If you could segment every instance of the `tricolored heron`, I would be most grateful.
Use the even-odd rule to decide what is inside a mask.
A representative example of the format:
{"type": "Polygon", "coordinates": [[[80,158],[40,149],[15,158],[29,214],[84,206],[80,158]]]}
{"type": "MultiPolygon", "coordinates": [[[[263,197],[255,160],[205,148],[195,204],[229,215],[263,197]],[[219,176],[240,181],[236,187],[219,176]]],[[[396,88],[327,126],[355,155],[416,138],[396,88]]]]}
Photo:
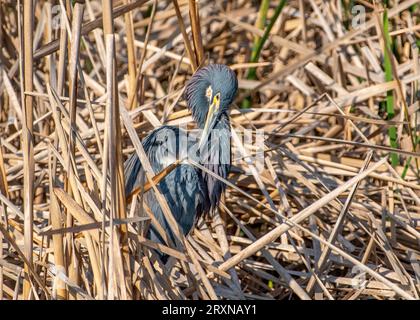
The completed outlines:
{"type": "MultiPolygon", "coordinates": [[[[229,108],[237,92],[238,82],[235,74],[227,65],[217,64],[210,64],[196,71],[186,85],[184,97],[193,117],[201,131],[198,143],[189,139],[182,141],[184,130],[171,126],[162,126],[151,132],[143,141],[143,146],[152,167],[155,173],[160,172],[178,159],[192,156],[199,164],[222,178],[227,178],[231,163],[230,148],[231,150],[229,108]]],[[[200,216],[206,215],[216,207],[225,188],[225,184],[205,170],[201,170],[189,163],[182,162],[158,183],[158,187],[165,198],[184,235],[188,234],[200,216]]],[[[133,190],[139,189],[144,182],[141,164],[137,154],[133,153],[126,161],[124,167],[126,183],[125,187],[126,195],[132,194],[133,190]]],[[[144,200],[168,236],[174,241],[174,235],[152,190],[144,193],[144,200]]],[[[163,240],[152,223],[146,237],[156,242],[163,243],[163,240]]]]}

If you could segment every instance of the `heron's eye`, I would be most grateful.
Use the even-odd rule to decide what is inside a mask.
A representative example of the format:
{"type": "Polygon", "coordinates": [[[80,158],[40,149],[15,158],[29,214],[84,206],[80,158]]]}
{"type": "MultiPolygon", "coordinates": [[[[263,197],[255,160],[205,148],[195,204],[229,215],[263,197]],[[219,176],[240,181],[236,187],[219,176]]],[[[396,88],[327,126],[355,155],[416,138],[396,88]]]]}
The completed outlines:
{"type": "Polygon", "coordinates": [[[206,96],[209,101],[211,100],[212,94],[212,89],[210,85],[206,90],[206,96]]]}

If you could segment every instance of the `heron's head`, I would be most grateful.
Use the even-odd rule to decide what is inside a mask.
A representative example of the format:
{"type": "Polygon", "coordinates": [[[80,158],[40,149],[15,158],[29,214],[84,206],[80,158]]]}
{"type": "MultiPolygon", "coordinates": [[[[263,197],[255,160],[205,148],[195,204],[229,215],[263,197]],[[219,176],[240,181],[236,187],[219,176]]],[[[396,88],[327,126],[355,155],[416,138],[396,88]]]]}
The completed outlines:
{"type": "Polygon", "coordinates": [[[236,75],[228,66],[221,64],[210,64],[195,72],[187,84],[185,92],[185,96],[188,106],[192,113],[193,117],[202,130],[203,128],[202,141],[206,139],[218,120],[220,115],[227,112],[237,92],[238,86],[238,81],[236,75]]]}

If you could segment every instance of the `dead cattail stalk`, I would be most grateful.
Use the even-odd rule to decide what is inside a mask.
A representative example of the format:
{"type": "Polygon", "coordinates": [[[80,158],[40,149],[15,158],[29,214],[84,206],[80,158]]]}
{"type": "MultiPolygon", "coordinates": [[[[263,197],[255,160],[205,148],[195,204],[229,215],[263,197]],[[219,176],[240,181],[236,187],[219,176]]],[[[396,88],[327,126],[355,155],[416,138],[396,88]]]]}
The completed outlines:
{"type": "Polygon", "coordinates": [[[192,64],[193,70],[194,71],[196,70],[198,65],[197,62],[196,56],[195,56],[191,46],[190,42],[183,19],[177,0],[172,0],[178,20],[179,27],[183,37],[185,46],[188,54],[188,56],[192,64]]]}
{"type": "MultiPolygon", "coordinates": [[[[125,19],[125,24],[127,39],[127,45],[128,67],[128,77],[129,81],[128,90],[128,96],[134,95],[134,100],[130,106],[137,106],[137,96],[136,73],[136,65],[137,61],[136,56],[136,52],[134,44],[135,36],[134,38],[133,19],[132,11],[126,13],[124,17],[125,19]]],[[[129,4],[128,0],[124,3],[129,4]]]]}
{"type": "MultiPolygon", "coordinates": [[[[25,239],[24,243],[25,251],[25,256],[28,264],[32,265],[33,261],[33,210],[34,178],[34,172],[33,129],[33,97],[31,96],[22,94],[23,108],[23,123],[22,136],[24,164],[24,189],[23,194],[25,222],[24,223],[24,229],[25,239]]],[[[23,4],[23,34],[21,69],[23,72],[23,91],[33,91],[33,42],[34,20],[34,9],[32,0],[25,0],[23,4]]],[[[25,266],[24,297],[29,299],[30,291],[29,274],[28,270],[29,266],[25,266]]]]}
{"type": "Polygon", "coordinates": [[[199,8],[196,0],[189,0],[189,13],[191,24],[191,28],[194,47],[195,51],[196,61],[196,65],[199,66],[203,63],[204,53],[202,41],[200,21],[199,8]]]}
{"type": "MultiPolygon", "coordinates": [[[[113,229],[112,218],[118,218],[122,219],[126,218],[123,168],[121,146],[121,134],[118,90],[116,80],[115,49],[115,40],[112,10],[112,1],[103,0],[103,21],[107,59],[107,117],[107,123],[108,137],[109,141],[105,141],[109,146],[110,155],[109,160],[109,168],[111,188],[111,208],[110,212],[111,222],[111,230],[113,229]]],[[[127,230],[126,225],[122,225],[119,229],[121,233],[122,255],[125,261],[119,261],[122,265],[125,279],[124,289],[128,291],[122,294],[127,298],[131,297],[132,291],[130,277],[130,266],[127,230]]],[[[113,232],[111,232],[111,240],[112,238],[113,232]]],[[[113,244],[111,242],[111,249],[113,244]]]]}
{"type": "Polygon", "coordinates": [[[144,77],[143,76],[143,64],[145,60],[147,52],[149,40],[155,15],[156,14],[157,0],[155,0],[153,3],[150,20],[148,25],[144,43],[144,49],[140,57],[139,62],[132,87],[133,88],[128,94],[128,99],[127,108],[130,110],[136,107],[137,103],[136,104],[138,91],[140,87],[143,96],[144,91],[142,86],[144,77]]]}
{"type": "MultiPolygon", "coordinates": [[[[53,241],[54,259],[57,271],[61,272],[65,275],[67,273],[66,269],[64,256],[63,237],[60,233],[52,236],[53,241]]],[[[61,216],[60,207],[54,192],[50,190],[50,195],[51,199],[50,204],[51,224],[54,229],[58,229],[62,227],[61,220],[61,216]]],[[[56,294],[56,298],[60,300],[63,299],[67,299],[67,292],[66,287],[64,283],[61,279],[57,278],[57,282],[56,286],[57,290],[56,294]]],[[[56,161],[53,161],[49,156],[50,184],[51,189],[55,184],[55,182],[52,178],[56,176],[56,161]]]]}

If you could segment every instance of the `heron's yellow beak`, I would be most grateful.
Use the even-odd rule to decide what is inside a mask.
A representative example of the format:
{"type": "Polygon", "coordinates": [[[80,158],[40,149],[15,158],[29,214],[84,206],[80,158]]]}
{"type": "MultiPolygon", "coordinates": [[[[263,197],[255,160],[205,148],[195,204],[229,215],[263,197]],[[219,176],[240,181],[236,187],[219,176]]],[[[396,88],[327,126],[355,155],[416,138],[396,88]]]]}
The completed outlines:
{"type": "Polygon", "coordinates": [[[220,95],[218,92],[213,98],[213,100],[209,108],[207,115],[205,124],[200,140],[199,148],[201,149],[203,146],[208,140],[209,135],[215,124],[217,118],[217,114],[220,106],[220,95]]]}

